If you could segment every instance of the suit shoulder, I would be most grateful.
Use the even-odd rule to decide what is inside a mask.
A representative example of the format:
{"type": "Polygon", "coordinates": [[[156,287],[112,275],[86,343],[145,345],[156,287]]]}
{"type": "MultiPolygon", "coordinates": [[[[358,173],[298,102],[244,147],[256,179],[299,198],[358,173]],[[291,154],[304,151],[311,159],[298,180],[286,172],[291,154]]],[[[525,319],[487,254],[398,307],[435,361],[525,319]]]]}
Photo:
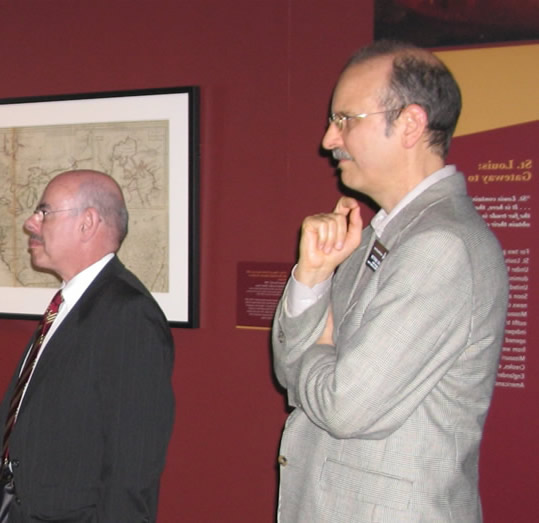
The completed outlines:
{"type": "Polygon", "coordinates": [[[499,241],[475,208],[472,200],[467,195],[454,195],[443,199],[425,208],[410,225],[412,233],[427,232],[441,232],[453,236],[456,241],[461,241],[471,247],[476,247],[479,243],[482,249],[494,252],[501,252],[499,241]]]}
{"type": "Polygon", "coordinates": [[[159,305],[151,293],[135,274],[130,271],[119,262],[107,269],[95,279],[88,289],[85,301],[90,308],[105,308],[111,312],[116,307],[120,307],[123,309],[142,310],[160,320],[167,321],[165,316],[159,305]]]}

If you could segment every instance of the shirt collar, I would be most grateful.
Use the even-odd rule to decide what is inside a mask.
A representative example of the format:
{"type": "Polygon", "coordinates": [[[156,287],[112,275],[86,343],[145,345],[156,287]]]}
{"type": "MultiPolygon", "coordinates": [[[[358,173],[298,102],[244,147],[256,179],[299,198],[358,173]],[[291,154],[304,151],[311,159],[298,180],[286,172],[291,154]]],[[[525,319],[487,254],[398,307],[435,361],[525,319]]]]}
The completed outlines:
{"type": "Polygon", "coordinates": [[[108,262],[114,257],[114,253],[109,253],[99,260],[76,275],[66,283],[66,282],[63,283],[62,294],[64,301],[64,306],[69,310],[74,306],[81,296],[108,262]]]}

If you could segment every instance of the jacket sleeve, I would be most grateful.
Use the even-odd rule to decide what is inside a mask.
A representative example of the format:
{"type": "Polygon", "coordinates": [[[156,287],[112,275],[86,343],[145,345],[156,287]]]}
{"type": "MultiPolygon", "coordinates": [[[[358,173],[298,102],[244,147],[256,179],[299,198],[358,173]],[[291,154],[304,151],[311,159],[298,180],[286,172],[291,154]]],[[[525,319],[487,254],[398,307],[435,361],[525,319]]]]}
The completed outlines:
{"type": "MultiPolygon", "coordinates": [[[[423,234],[403,244],[384,261],[375,290],[369,289],[372,296],[354,296],[349,299],[349,305],[340,317],[336,317],[333,335],[335,346],[316,345],[316,335],[312,336],[313,325],[322,321],[323,309],[327,309],[327,303],[317,304],[301,318],[287,318],[280,310],[273,336],[282,336],[274,348],[278,376],[296,407],[301,408],[314,423],[336,437],[342,438],[359,437],[376,439],[386,437],[403,423],[448,371],[467,346],[470,327],[472,300],[472,271],[465,244],[455,235],[423,234]]],[[[332,291],[334,300],[342,300],[349,289],[339,287],[337,274],[332,291]]]]}
{"type": "Polygon", "coordinates": [[[286,302],[290,285],[290,280],[285,289],[277,307],[272,332],[272,339],[274,371],[279,382],[288,392],[288,402],[290,406],[297,406],[293,391],[295,376],[289,372],[293,367],[292,362],[302,357],[305,350],[314,345],[321,335],[324,328],[330,301],[330,292],[326,293],[313,305],[297,317],[290,318],[286,312],[286,302]]]}

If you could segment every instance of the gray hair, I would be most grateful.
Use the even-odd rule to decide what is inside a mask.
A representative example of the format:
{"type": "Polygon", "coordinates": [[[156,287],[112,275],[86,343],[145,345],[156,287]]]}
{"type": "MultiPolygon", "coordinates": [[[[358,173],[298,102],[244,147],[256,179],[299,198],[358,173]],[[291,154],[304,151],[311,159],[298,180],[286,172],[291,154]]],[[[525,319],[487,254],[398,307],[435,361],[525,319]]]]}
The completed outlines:
{"type": "Polygon", "coordinates": [[[128,213],[120,186],[113,178],[105,174],[96,172],[96,175],[106,176],[112,183],[105,183],[96,176],[87,177],[79,187],[79,204],[81,208],[95,208],[107,226],[116,232],[118,247],[121,245],[127,234],[128,230],[128,213]]]}
{"type": "Polygon", "coordinates": [[[394,55],[393,66],[387,89],[379,101],[389,112],[385,115],[389,128],[400,114],[400,110],[411,104],[417,104],[425,110],[428,120],[428,136],[429,144],[443,159],[447,156],[452,136],[456,127],[461,110],[462,104],[460,89],[449,69],[437,58],[429,52],[409,43],[389,40],[378,40],[359,50],[350,59],[345,68],[376,58],[394,55]]]}

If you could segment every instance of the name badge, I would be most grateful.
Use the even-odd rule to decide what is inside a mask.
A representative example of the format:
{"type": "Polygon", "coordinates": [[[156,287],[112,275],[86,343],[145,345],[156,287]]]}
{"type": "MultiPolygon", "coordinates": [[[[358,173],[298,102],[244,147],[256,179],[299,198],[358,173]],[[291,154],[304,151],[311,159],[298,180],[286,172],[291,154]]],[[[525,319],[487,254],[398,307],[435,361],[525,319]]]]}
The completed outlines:
{"type": "Polygon", "coordinates": [[[389,251],[379,240],[376,240],[367,259],[366,264],[372,271],[376,271],[379,267],[389,251]]]}

